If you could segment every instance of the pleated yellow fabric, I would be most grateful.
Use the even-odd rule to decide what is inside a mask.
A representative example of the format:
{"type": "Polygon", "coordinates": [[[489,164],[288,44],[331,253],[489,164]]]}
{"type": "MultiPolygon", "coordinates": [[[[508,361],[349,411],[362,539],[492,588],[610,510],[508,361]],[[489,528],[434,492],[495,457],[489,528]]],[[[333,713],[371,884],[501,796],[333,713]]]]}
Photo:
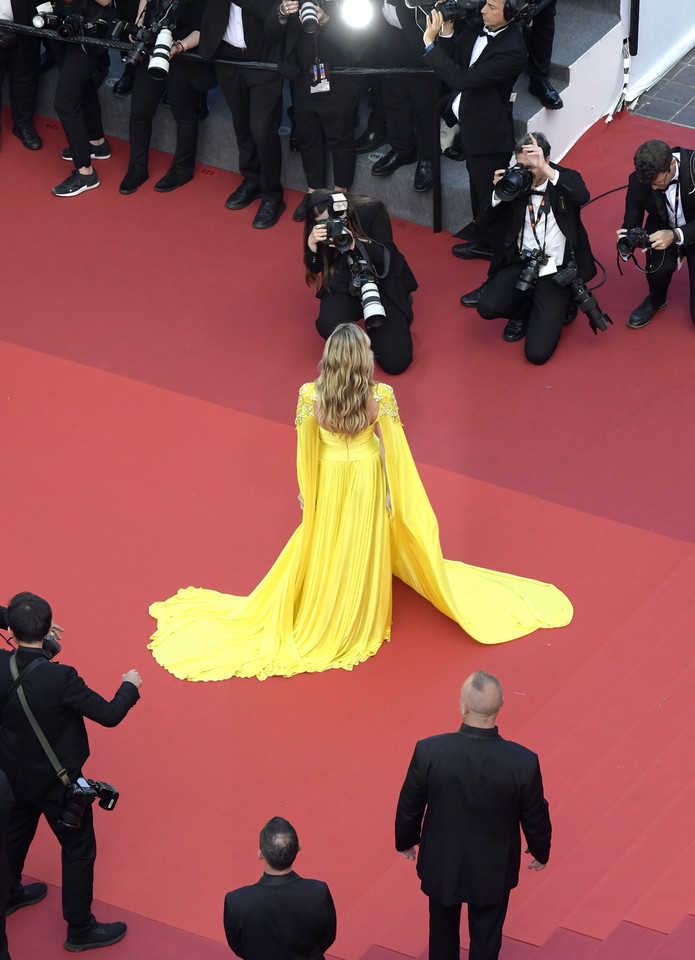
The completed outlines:
{"type": "Polygon", "coordinates": [[[406,441],[392,387],[375,383],[373,392],[379,406],[378,425],[383,440],[392,511],[386,509],[386,483],[378,439],[372,426],[353,438],[331,433],[319,427],[314,414],[315,386],[312,382],[301,387],[297,411],[297,473],[304,504],[303,520],[269,572],[248,598],[190,587],[149,608],[159,625],[149,645],[157,662],[182,680],[221,680],[232,676],[249,677],[286,676],[335,668],[349,669],[374,654],[391,633],[391,576],[395,573],[481,643],[502,643],[541,628],[560,627],[570,622],[573,611],[569,600],[552,585],[442,559],[437,521],[426,495],[406,441]]]}

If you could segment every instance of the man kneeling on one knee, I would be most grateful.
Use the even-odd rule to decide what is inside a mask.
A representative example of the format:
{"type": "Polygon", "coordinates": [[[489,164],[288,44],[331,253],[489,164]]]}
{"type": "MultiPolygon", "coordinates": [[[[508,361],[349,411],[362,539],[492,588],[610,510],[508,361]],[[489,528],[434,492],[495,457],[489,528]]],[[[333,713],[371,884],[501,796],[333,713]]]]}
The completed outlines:
{"type": "Polygon", "coordinates": [[[525,356],[533,364],[543,364],[551,357],[558,344],[563,327],[575,318],[577,310],[570,287],[556,282],[557,273],[574,263],[579,277],[588,282],[596,275],[596,268],[586,232],[581,222],[580,209],[589,199],[589,193],[579,172],[550,163],[550,145],[542,133],[531,133],[515,145],[517,169],[495,171],[491,203],[480,217],[481,225],[492,238],[493,257],[487,281],[480,290],[466,296],[464,302],[474,301],[481,316],[486,319],[505,318],[504,341],[513,342],[525,338],[525,356]]]}

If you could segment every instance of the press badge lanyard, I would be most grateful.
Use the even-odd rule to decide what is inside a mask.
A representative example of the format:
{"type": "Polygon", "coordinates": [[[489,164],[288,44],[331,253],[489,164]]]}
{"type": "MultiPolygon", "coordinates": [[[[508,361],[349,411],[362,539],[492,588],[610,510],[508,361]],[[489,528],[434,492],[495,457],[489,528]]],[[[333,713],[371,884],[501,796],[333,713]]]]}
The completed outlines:
{"type": "Polygon", "coordinates": [[[539,249],[544,253],[547,234],[547,225],[546,194],[544,193],[538,209],[538,216],[536,217],[533,205],[532,198],[533,194],[530,195],[528,204],[529,218],[533,234],[539,249]],[[536,228],[545,215],[545,227],[543,244],[540,242],[536,228]]]}

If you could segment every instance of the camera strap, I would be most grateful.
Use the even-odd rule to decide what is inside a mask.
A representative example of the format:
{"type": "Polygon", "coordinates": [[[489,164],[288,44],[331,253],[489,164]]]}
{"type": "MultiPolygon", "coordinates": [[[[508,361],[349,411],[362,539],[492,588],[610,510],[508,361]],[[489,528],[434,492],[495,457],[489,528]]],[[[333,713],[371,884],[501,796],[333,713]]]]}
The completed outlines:
{"type": "Polygon", "coordinates": [[[390,267],[390,252],[387,247],[383,246],[384,252],[384,268],[382,273],[377,272],[373,265],[362,240],[355,236],[354,237],[355,246],[373,273],[376,279],[381,279],[385,278],[389,271],[390,267]]]}
{"type": "Polygon", "coordinates": [[[547,220],[548,210],[546,210],[546,203],[547,197],[544,192],[538,210],[538,216],[536,217],[531,197],[529,196],[528,208],[529,220],[533,234],[539,249],[544,253],[547,234],[547,220]],[[541,244],[536,228],[545,215],[545,228],[543,244],[541,244]]]}
{"type": "Polygon", "coordinates": [[[69,786],[70,780],[67,771],[58,759],[28,704],[22,685],[27,676],[41,661],[37,660],[32,663],[19,674],[16,662],[16,651],[10,656],[10,671],[15,683],[10,693],[16,688],[20,702],[29,722],[54,770],[65,787],[69,786]]]}

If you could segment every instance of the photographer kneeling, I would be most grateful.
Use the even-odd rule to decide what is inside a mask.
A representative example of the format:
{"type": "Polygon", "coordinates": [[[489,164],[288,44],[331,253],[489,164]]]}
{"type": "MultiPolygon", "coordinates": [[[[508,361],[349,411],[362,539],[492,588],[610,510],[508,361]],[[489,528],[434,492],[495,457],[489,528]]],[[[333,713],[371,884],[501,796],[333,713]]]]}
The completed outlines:
{"type": "Polygon", "coordinates": [[[573,299],[587,313],[593,329],[606,329],[604,320],[609,322],[583,284],[595,276],[596,268],[586,232],[581,222],[580,209],[589,199],[589,193],[579,173],[550,162],[550,145],[543,134],[535,133],[522,138],[515,146],[517,166],[495,172],[491,203],[480,218],[480,223],[492,238],[493,257],[487,281],[480,290],[465,295],[465,305],[476,305],[480,315],[487,319],[502,317],[508,320],[503,335],[504,341],[513,342],[525,338],[525,357],[534,364],[545,364],[557,347],[563,326],[573,320],[577,312],[573,299]]]}
{"type": "Polygon", "coordinates": [[[376,360],[386,373],[400,374],[412,363],[412,343],[410,328],[413,319],[412,292],[417,289],[417,283],[405,259],[393,241],[390,218],[382,202],[373,198],[314,192],[307,199],[304,236],[307,285],[316,286],[320,305],[316,328],[325,340],[338,325],[363,318],[376,360]]]}
{"type": "Polygon", "coordinates": [[[68,925],[65,949],[75,953],[121,941],[126,931],[125,922],[99,923],[91,912],[96,845],[91,804],[98,796],[100,805],[110,810],[119,796],[111,785],[82,778],[82,767],[90,753],[84,717],[108,727],[118,725],[139,698],[140,676],[136,670],[128,670],[111,702],[89,689],[72,666],[48,662],[61,647],[47,636],[52,629],[52,613],[48,602],[27,591],[13,597],[6,611],[6,621],[17,644],[16,652],[0,651],[0,768],[6,774],[15,797],[7,833],[7,851],[10,868],[10,889],[7,914],[45,898],[48,889],[44,883],[21,884],[21,874],[28,851],[42,813],[62,847],[62,913],[68,925]]]}

